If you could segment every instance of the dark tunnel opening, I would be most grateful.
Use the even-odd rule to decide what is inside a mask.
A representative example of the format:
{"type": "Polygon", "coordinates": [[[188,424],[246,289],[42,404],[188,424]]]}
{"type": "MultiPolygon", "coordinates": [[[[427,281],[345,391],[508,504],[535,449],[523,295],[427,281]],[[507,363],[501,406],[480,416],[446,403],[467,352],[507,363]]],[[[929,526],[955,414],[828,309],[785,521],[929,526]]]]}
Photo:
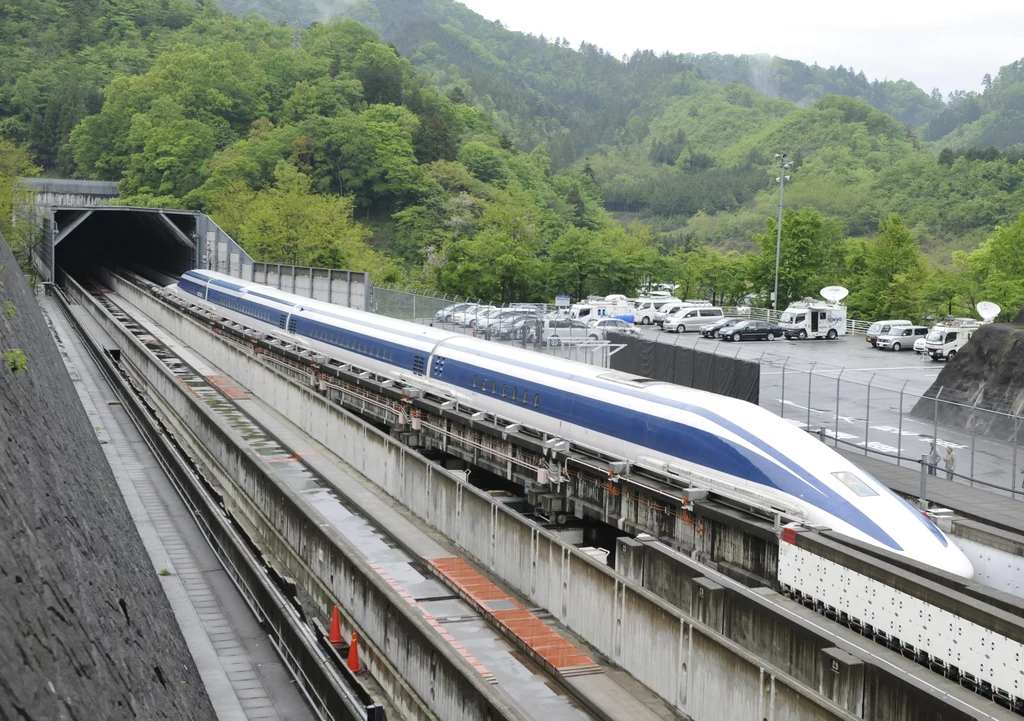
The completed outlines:
{"type": "Polygon", "coordinates": [[[104,208],[55,209],[54,218],[62,232],[54,251],[54,265],[73,277],[79,278],[88,277],[95,265],[130,270],[158,284],[168,284],[185,271],[197,267],[197,214],[185,211],[164,211],[153,209],[104,208]]]}

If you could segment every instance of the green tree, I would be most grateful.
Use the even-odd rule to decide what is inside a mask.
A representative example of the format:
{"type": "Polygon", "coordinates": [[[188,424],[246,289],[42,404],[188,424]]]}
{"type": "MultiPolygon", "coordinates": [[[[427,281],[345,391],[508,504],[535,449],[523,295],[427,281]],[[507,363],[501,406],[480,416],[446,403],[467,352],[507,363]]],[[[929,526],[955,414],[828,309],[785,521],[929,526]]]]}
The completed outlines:
{"type": "MultiPolygon", "coordinates": [[[[842,236],[842,226],[833,218],[826,218],[813,209],[805,208],[800,210],[786,209],[783,216],[779,272],[779,309],[785,308],[788,302],[810,296],[816,296],[821,287],[831,283],[830,269],[834,267],[842,236]]],[[[768,299],[774,287],[777,228],[777,220],[768,218],[765,233],[755,234],[753,239],[760,249],[760,254],[751,267],[755,287],[768,299]]]]}
{"type": "Polygon", "coordinates": [[[536,299],[545,285],[545,267],[537,257],[543,241],[538,220],[538,211],[527,194],[517,187],[511,187],[486,206],[480,221],[480,228],[472,238],[453,242],[446,248],[445,257],[439,268],[439,283],[442,289],[492,300],[501,303],[536,299]]]}
{"type": "Polygon", "coordinates": [[[615,260],[612,256],[614,248],[605,243],[598,232],[572,227],[552,243],[547,252],[550,274],[551,289],[556,294],[568,292],[577,300],[584,300],[588,295],[597,293],[608,286],[615,260]]]}
{"type": "Polygon", "coordinates": [[[922,297],[923,285],[927,275],[927,265],[919,249],[917,240],[898,214],[892,213],[880,225],[878,234],[871,246],[867,259],[867,272],[864,280],[865,286],[861,292],[870,302],[874,317],[920,319],[922,315],[922,297]]]}
{"type": "Polygon", "coordinates": [[[383,45],[378,42],[366,42],[359,50],[356,56],[354,65],[355,75],[362,83],[364,97],[369,104],[389,104],[400,105],[404,100],[404,85],[406,73],[411,74],[411,66],[403,59],[398,57],[393,48],[383,45]]]}
{"type": "Polygon", "coordinates": [[[368,270],[372,273],[388,275],[387,264],[373,252],[365,242],[369,234],[352,220],[353,203],[351,199],[339,196],[316,195],[310,192],[311,180],[282,160],[275,168],[275,187],[256,193],[244,193],[239,196],[225,197],[213,212],[214,220],[224,220],[226,228],[231,228],[235,237],[254,258],[263,262],[368,270]]]}

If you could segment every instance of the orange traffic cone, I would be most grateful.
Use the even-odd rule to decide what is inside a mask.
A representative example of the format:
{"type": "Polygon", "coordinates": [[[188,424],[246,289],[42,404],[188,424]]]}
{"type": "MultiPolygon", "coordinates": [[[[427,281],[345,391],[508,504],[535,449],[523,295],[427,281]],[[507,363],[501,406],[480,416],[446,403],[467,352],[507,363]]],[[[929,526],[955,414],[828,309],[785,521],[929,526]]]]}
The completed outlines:
{"type": "Polygon", "coordinates": [[[360,665],[358,655],[357,634],[353,632],[347,659],[347,665],[350,671],[357,674],[360,670],[360,665]]]}
{"type": "Polygon", "coordinates": [[[331,621],[329,633],[329,641],[332,646],[336,648],[342,646],[342,639],[340,625],[339,611],[337,606],[334,606],[331,621]]]}

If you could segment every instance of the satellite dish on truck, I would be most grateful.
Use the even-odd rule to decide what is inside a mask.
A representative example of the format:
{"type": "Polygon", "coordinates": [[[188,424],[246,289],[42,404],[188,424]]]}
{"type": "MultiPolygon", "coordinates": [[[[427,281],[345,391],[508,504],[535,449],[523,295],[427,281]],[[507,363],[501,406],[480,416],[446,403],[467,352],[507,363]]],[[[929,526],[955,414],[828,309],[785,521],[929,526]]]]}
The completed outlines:
{"type": "Polygon", "coordinates": [[[976,309],[979,315],[982,319],[984,323],[990,323],[998,316],[1001,311],[1000,305],[990,302],[984,301],[977,304],[976,309]]]}
{"type": "Polygon", "coordinates": [[[821,289],[820,294],[823,298],[829,302],[834,304],[839,302],[849,295],[849,290],[841,286],[829,286],[821,289]]]}

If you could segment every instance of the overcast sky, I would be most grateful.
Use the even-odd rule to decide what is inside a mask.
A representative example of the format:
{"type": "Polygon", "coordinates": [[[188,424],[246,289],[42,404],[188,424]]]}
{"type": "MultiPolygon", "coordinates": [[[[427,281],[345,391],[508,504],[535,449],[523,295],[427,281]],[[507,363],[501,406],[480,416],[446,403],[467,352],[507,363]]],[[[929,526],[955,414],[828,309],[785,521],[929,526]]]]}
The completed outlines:
{"type": "Polygon", "coordinates": [[[585,39],[620,57],[638,48],[677,52],[764,53],[827,66],[842,65],[864,71],[870,79],[909,79],[927,91],[936,86],[945,94],[954,89],[979,90],[983,75],[1024,56],[1024,2],[1020,0],[862,0],[854,4],[814,0],[787,0],[778,3],[759,0],[662,1],[560,0],[460,0],[490,20],[500,19],[508,28],[553,38],[567,37],[575,49],[585,39]]]}

